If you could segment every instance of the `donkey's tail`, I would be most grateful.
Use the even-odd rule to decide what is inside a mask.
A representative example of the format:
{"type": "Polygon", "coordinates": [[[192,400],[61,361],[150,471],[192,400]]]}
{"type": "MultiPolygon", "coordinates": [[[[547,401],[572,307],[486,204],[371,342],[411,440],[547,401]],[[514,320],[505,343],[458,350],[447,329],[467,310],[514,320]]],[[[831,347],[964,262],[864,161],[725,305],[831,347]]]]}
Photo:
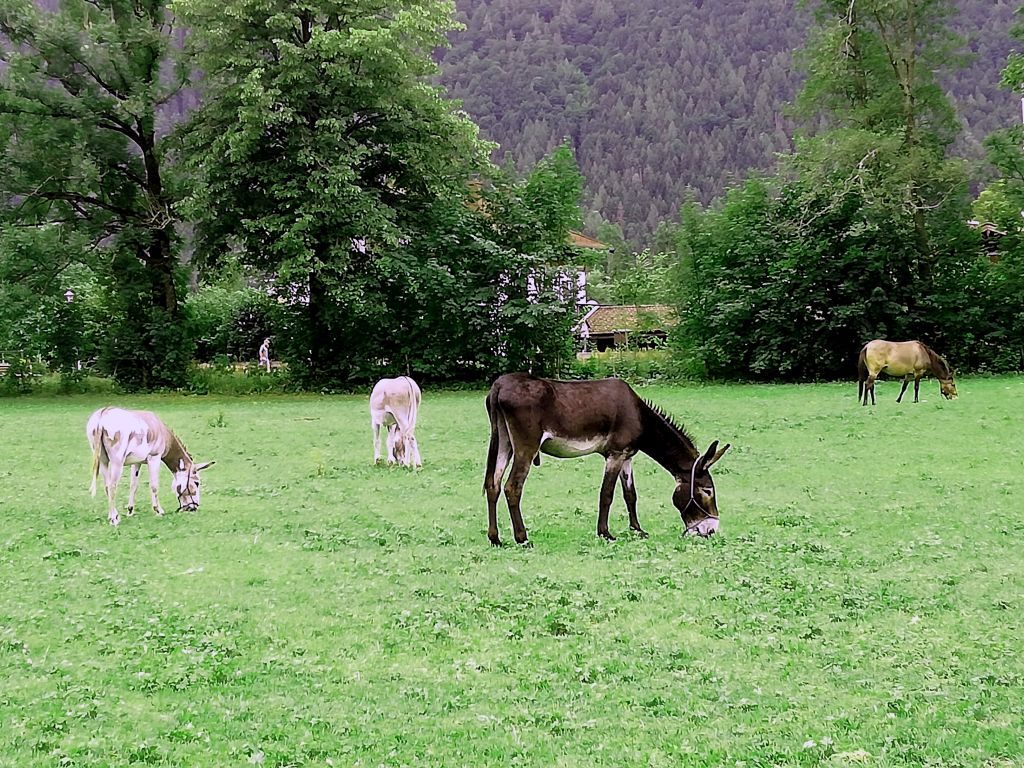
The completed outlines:
{"type": "Polygon", "coordinates": [[[492,386],[485,399],[485,408],[488,415],[490,426],[490,436],[485,474],[482,489],[485,494],[488,482],[493,476],[496,469],[499,446],[499,439],[500,420],[503,418],[498,404],[496,387],[492,386]]]}
{"type": "Polygon", "coordinates": [[[867,345],[864,345],[859,354],[857,362],[858,382],[858,402],[863,398],[864,390],[868,376],[866,361],[866,353],[867,345]]]}
{"type": "Polygon", "coordinates": [[[417,422],[418,414],[418,410],[420,403],[420,393],[414,381],[410,377],[406,377],[409,393],[409,422],[403,430],[407,429],[410,435],[414,436],[415,427],[417,422]]]}
{"type": "Polygon", "coordinates": [[[92,467],[90,493],[94,498],[96,494],[96,483],[100,468],[101,457],[105,452],[105,448],[103,439],[104,431],[102,426],[97,425],[91,429],[88,435],[89,440],[92,445],[92,467]]]}

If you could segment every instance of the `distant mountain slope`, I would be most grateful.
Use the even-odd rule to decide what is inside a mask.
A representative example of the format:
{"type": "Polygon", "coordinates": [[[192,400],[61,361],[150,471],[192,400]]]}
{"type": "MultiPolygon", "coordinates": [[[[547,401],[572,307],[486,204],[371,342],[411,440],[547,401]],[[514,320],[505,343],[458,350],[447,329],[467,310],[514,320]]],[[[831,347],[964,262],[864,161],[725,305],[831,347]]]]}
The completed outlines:
{"type": "MultiPolygon", "coordinates": [[[[793,67],[792,52],[803,46],[809,18],[795,10],[793,0],[456,0],[466,31],[452,35],[452,48],[441,54],[442,81],[492,140],[524,168],[569,136],[587,180],[587,208],[622,226],[629,240],[642,244],[661,220],[673,219],[681,201],[688,195],[708,203],[734,179],[754,169],[771,168],[775,153],[789,150],[793,126],[783,111],[800,86],[800,73],[793,67]]],[[[1018,0],[960,0],[961,14],[955,25],[976,57],[970,67],[951,77],[947,84],[965,120],[965,132],[957,151],[980,157],[980,140],[991,131],[1021,119],[1019,102],[997,83],[1011,45],[1008,31],[1018,0]]]]}

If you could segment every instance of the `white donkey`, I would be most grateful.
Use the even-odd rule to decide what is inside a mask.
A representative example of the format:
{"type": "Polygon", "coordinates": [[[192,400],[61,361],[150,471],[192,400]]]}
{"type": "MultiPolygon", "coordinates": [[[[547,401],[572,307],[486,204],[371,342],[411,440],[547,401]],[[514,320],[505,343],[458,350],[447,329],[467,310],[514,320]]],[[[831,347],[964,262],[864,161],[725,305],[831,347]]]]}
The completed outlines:
{"type": "Polygon", "coordinates": [[[408,466],[421,467],[422,463],[416,438],[414,433],[421,396],[420,387],[409,376],[381,379],[373,388],[370,398],[370,410],[374,444],[374,464],[380,461],[380,428],[383,424],[387,429],[387,464],[398,463],[408,466]]]}
{"type": "Polygon", "coordinates": [[[94,412],[87,422],[86,433],[93,453],[91,494],[95,497],[97,476],[102,473],[109,506],[108,519],[115,527],[121,522],[115,503],[116,489],[125,465],[131,465],[131,481],[126,515],[134,515],[136,494],[142,462],[148,464],[152,506],[157,515],[165,514],[158,499],[159,466],[162,461],[173,474],[173,488],[178,498],[179,510],[197,511],[200,501],[200,481],[198,473],[215,462],[196,464],[178,437],[151,411],[131,411],[114,407],[105,407],[94,412]]]}

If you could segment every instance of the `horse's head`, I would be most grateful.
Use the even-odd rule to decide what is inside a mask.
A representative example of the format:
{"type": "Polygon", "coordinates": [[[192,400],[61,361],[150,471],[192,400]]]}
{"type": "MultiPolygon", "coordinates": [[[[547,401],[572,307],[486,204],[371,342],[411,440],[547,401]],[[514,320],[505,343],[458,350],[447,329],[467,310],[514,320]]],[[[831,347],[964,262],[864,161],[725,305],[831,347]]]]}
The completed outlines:
{"type": "Polygon", "coordinates": [[[950,378],[948,379],[940,379],[940,392],[945,398],[950,400],[955,399],[959,396],[958,395],[954,379],[950,378]]]}
{"type": "Polygon", "coordinates": [[[200,503],[200,481],[199,472],[216,462],[211,461],[200,464],[180,459],[178,463],[178,468],[174,473],[172,486],[178,498],[180,510],[192,512],[198,510],[200,503]]]}
{"type": "Polygon", "coordinates": [[[712,535],[719,529],[719,517],[714,484],[709,471],[711,466],[720,459],[729,448],[729,443],[719,450],[718,441],[714,441],[704,455],[697,458],[686,477],[677,479],[677,485],[673,495],[673,502],[679,511],[685,527],[684,535],[692,532],[705,537],[712,535]]]}

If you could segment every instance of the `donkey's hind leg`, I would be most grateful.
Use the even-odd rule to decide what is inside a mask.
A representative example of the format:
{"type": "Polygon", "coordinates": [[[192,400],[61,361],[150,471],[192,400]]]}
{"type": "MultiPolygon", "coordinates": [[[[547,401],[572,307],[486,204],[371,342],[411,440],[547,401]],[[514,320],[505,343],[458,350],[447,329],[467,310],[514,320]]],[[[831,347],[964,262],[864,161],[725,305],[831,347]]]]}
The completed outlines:
{"type": "MultiPolygon", "coordinates": [[[[912,374],[908,374],[903,380],[900,393],[897,399],[897,403],[900,403],[905,392],[912,377],[912,374]]],[[[917,400],[915,396],[915,403],[917,400]]],[[[915,388],[916,390],[916,383],[915,388]]]]}
{"type": "Polygon", "coordinates": [[[598,536],[613,542],[616,538],[611,534],[608,522],[610,509],[614,495],[615,484],[620,477],[623,466],[623,460],[621,456],[609,455],[606,459],[605,469],[600,492],[597,531],[598,536]]]}
{"type": "Polygon", "coordinates": [[[523,488],[530,469],[533,457],[536,451],[520,450],[513,448],[512,467],[504,489],[515,540],[519,545],[529,545],[528,536],[521,512],[520,504],[523,488]]]}
{"type": "Polygon", "coordinates": [[[919,404],[919,389],[921,378],[921,376],[915,376],[914,383],[914,402],[919,404]]]}
{"type": "Polygon", "coordinates": [[[637,497],[634,481],[631,459],[628,459],[623,462],[619,475],[624,501],[628,510],[630,528],[638,535],[643,538],[647,538],[648,534],[643,530],[639,522],[636,509],[637,497]]]}
{"type": "Polygon", "coordinates": [[[512,455],[512,446],[503,420],[498,417],[493,426],[488,455],[488,464],[484,480],[484,491],[487,499],[488,515],[488,537],[492,545],[501,546],[497,522],[497,505],[501,492],[503,479],[510,459],[512,455]]]}

